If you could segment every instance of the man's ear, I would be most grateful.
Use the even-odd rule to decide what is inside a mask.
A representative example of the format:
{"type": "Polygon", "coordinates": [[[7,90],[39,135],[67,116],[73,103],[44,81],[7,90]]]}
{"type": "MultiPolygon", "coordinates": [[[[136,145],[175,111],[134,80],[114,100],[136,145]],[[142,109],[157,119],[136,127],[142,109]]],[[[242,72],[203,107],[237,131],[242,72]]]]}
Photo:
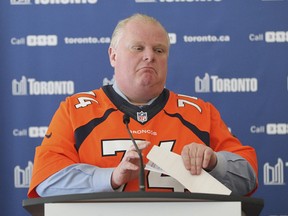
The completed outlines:
{"type": "Polygon", "coordinates": [[[115,66],[116,56],[115,49],[111,47],[109,47],[108,52],[110,63],[113,68],[115,66]]]}

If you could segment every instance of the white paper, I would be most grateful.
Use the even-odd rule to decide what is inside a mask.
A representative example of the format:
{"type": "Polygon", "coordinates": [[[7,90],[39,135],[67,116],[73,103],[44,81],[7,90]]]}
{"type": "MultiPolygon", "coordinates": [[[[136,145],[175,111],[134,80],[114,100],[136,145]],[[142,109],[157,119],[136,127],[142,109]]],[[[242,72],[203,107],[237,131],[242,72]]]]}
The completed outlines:
{"type": "Polygon", "coordinates": [[[151,161],[150,161],[146,164],[145,169],[147,170],[163,174],[168,175],[167,173],[154,163],[151,161]]]}
{"type": "Polygon", "coordinates": [[[148,163],[147,169],[154,171],[161,172],[161,169],[167,174],[172,177],[178,181],[191,192],[196,193],[221,194],[226,195],[230,195],[232,191],[225,186],[203,169],[200,175],[192,175],[184,166],[181,156],[173,152],[167,150],[158,146],[153,146],[150,152],[148,153],[147,157],[151,162],[148,163]],[[156,164],[156,166],[152,164],[156,164]]]}

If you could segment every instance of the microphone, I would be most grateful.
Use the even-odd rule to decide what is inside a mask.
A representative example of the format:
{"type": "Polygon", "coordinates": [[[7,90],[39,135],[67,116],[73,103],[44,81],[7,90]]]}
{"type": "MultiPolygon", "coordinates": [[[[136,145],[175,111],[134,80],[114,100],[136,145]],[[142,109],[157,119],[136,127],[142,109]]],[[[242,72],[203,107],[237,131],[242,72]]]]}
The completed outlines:
{"type": "Polygon", "coordinates": [[[129,115],[125,114],[124,114],[123,118],[123,122],[126,126],[126,128],[130,137],[135,148],[137,153],[138,153],[140,159],[140,163],[139,180],[139,191],[145,191],[145,175],[143,161],[142,153],[140,149],[139,149],[131,132],[129,128],[130,119],[129,115]]]}

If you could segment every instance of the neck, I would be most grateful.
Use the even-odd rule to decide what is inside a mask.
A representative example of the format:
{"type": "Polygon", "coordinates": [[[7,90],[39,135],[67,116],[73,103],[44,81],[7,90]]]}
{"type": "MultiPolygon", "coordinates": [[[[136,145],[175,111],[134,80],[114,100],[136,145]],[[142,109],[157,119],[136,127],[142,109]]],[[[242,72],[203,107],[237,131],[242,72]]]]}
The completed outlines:
{"type": "Polygon", "coordinates": [[[151,99],[145,100],[135,100],[126,96],[119,88],[116,82],[114,82],[113,87],[113,88],[116,92],[117,93],[123,98],[130,103],[137,106],[150,105],[157,97],[151,99]]]}

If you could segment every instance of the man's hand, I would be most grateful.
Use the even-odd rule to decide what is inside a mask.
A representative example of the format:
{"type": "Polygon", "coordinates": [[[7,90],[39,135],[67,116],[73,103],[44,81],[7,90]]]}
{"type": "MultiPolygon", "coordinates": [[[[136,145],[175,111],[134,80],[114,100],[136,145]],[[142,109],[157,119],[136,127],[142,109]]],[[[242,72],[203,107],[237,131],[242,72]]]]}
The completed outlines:
{"type": "Polygon", "coordinates": [[[198,175],[201,173],[201,169],[213,170],[215,167],[217,163],[217,158],[215,152],[209,147],[205,145],[195,143],[191,143],[183,147],[181,154],[184,164],[185,168],[190,171],[191,175],[198,175]]]}
{"type": "MultiPolygon", "coordinates": [[[[122,160],[118,166],[115,169],[112,174],[111,181],[112,188],[115,189],[128,182],[138,177],[140,168],[139,166],[140,162],[139,160],[139,156],[134,146],[135,145],[132,145],[129,150],[127,150],[122,160]]],[[[139,149],[141,150],[147,148],[150,143],[151,142],[145,141],[137,143],[139,149]]]]}

